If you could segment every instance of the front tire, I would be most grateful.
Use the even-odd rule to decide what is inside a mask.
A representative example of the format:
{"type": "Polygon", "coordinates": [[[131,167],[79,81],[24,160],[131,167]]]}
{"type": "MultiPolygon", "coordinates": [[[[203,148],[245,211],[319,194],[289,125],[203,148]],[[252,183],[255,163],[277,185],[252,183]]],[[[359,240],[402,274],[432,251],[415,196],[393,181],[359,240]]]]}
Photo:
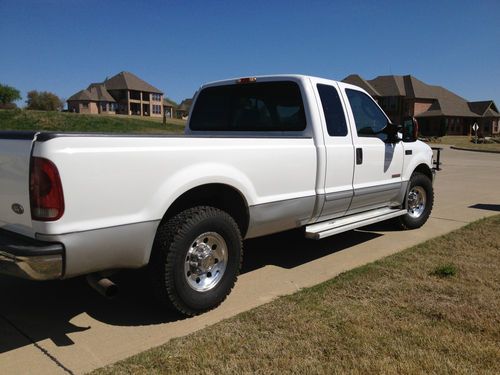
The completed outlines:
{"type": "Polygon", "coordinates": [[[242,241],[239,229],[233,218],[225,212],[217,208],[206,206],[199,206],[188,209],[161,223],[156,235],[149,267],[149,274],[156,297],[162,304],[175,309],[188,316],[196,315],[214,308],[223,302],[233,288],[241,267],[242,255],[242,241]]]}
{"type": "Polygon", "coordinates": [[[405,206],[407,209],[407,213],[399,218],[399,224],[404,229],[417,229],[424,225],[428,219],[432,210],[434,198],[434,193],[431,180],[425,175],[416,171],[410,178],[408,191],[405,200],[405,206]]]}

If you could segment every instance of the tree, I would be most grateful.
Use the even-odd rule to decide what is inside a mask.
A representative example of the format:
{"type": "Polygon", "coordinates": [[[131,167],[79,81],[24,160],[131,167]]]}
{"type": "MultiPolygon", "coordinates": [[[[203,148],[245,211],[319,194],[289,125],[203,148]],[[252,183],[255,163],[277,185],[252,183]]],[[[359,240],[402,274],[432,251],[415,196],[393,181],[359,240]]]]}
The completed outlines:
{"type": "Polygon", "coordinates": [[[45,91],[40,92],[33,90],[28,92],[26,101],[28,110],[36,110],[53,111],[62,110],[64,104],[62,100],[58,96],[53,93],[45,91]]]}
{"type": "Polygon", "coordinates": [[[17,106],[13,102],[17,100],[21,99],[20,91],[13,87],[6,85],[0,84],[0,108],[16,108],[17,106]]]}

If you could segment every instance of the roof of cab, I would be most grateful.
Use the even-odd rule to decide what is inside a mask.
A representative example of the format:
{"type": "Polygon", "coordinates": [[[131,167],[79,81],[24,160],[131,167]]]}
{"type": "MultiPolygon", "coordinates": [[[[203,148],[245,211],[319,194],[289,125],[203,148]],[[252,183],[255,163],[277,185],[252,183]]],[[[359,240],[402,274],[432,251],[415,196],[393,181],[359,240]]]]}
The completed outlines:
{"type": "Polygon", "coordinates": [[[231,84],[237,84],[240,79],[249,78],[256,78],[257,82],[260,81],[269,81],[276,80],[289,79],[299,81],[311,79],[313,80],[322,79],[330,80],[335,82],[339,82],[328,78],[324,78],[306,75],[296,74],[277,74],[273,75],[268,75],[244,76],[221,80],[209,82],[202,85],[201,88],[212,86],[226,85],[231,84]]]}

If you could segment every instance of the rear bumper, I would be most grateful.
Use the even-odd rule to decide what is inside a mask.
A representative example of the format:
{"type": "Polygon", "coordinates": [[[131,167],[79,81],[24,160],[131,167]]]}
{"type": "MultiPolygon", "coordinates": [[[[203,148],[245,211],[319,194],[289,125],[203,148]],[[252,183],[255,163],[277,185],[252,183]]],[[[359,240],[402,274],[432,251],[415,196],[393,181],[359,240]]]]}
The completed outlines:
{"type": "Polygon", "coordinates": [[[0,273],[33,280],[48,280],[61,278],[63,274],[64,254],[64,247],[61,243],[41,241],[0,229],[0,273]]]}

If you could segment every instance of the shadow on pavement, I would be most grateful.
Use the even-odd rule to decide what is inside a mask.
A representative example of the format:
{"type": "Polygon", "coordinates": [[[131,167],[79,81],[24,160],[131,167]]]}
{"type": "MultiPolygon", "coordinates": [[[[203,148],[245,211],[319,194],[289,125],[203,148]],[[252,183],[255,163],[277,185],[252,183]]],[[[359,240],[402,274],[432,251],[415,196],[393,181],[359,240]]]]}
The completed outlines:
{"type": "MultiPolygon", "coordinates": [[[[1,298],[0,317],[33,343],[50,338],[57,346],[66,346],[74,344],[67,334],[92,329],[92,326],[79,326],[71,321],[84,312],[101,323],[118,326],[129,326],[152,325],[184,319],[179,314],[164,310],[155,303],[148,286],[143,269],[118,273],[113,279],[119,286],[121,292],[113,299],[106,299],[90,288],[82,277],[61,281],[36,282],[0,275],[0,292],[1,298]]],[[[306,240],[301,231],[290,231],[274,235],[245,241],[245,252],[242,273],[247,273],[268,265],[273,265],[289,269],[370,240],[382,235],[376,233],[353,231],[341,234],[320,241],[306,240]]],[[[9,340],[0,330],[0,354],[25,345],[16,340],[9,340]]]]}
{"type": "Polygon", "coordinates": [[[474,205],[469,206],[469,208],[473,208],[487,210],[500,212],[500,205],[496,204],[483,204],[479,203],[474,205]]]}
{"type": "Polygon", "coordinates": [[[343,233],[317,241],[306,239],[302,230],[293,230],[273,235],[249,240],[245,241],[244,248],[244,259],[241,273],[246,273],[258,269],[267,265],[272,265],[288,269],[290,269],[309,262],[381,236],[381,234],[369,232],[352,231],[343,233]]]}

